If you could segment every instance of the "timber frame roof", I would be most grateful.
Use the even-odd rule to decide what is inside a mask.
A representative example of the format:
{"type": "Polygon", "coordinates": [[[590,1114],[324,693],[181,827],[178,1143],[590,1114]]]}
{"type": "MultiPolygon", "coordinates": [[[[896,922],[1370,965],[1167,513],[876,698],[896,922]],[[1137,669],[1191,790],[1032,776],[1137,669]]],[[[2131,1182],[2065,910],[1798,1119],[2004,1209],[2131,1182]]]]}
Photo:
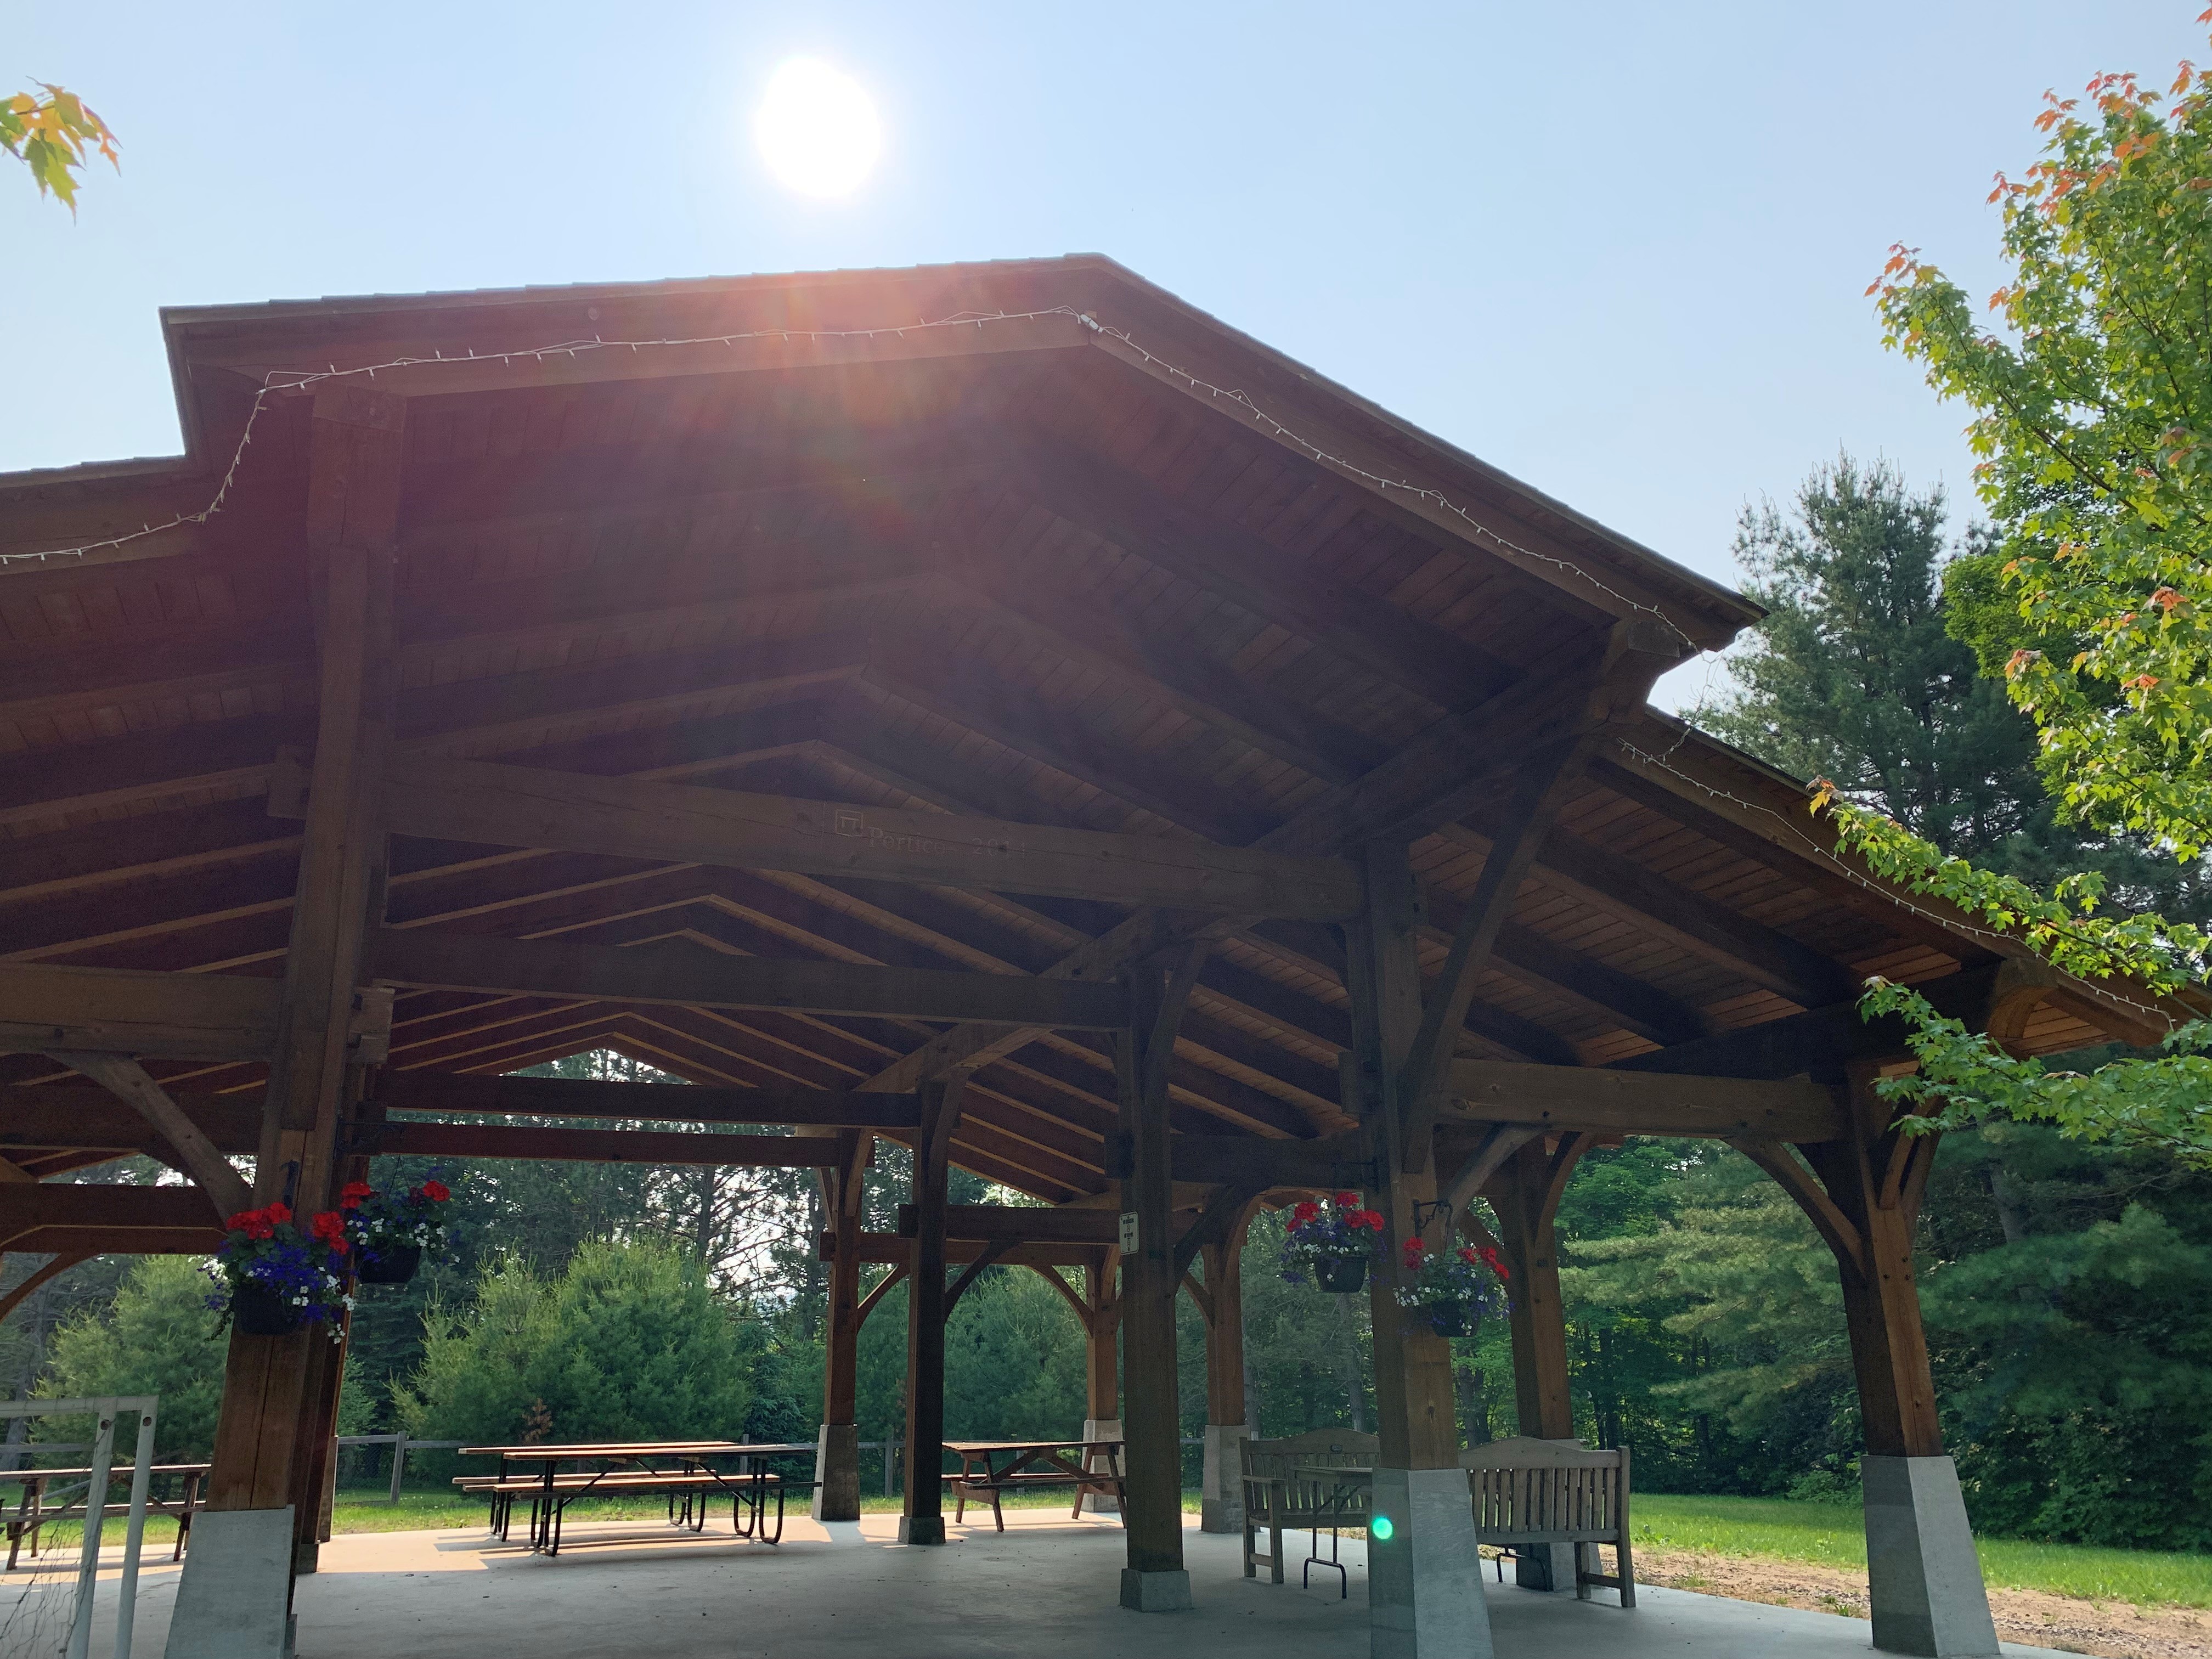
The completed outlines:
{"type": "MultiPolygon", "coordinates": [[[[1117,836],[1321,859],[1383,835],[1413,837],[1427,972],[1437,972],[1531,749],[1580,735],[1595,744],[1527,869],[1454,1042],[1466,1061],[1783,1078],[1850,1036],[1837,1011],[1870,973],[1954,991],[1984,1014],[2002,979],[2012,1042],[2037,1053],[2157,1033],[2158,1011],[2021,967],[2022,950],[1840,861],[1799,783],[1642,705],[1652,674],[1755,621],[1757,607],[1381,410],[1098,257],[945,268],[179,309],[162,318],[188,447],[183,457],[0,478],[0,963],[275,976],[282,969],[299,858],[298,754],[314,739],[317,650],[306,559],[308,427],[317,392],[351,385],[407,400],[395,592],[394,791],[426,777],[488,790],[547,772],[658,785],[678,805],[714,791],[1117,836]],[[1577,726],[1627,641],[1641,667],[1577,726]],[[196,521],[238,456],[222,512],[196,521]]],[[[908,1087],[941,1023],[851,1012],[851,986],[764,999],[757,959],[953,975],[1037,976],[1127,921],[1134,907],[1055,893],[817,868],[611,854],[558,813],[538,845],[470,837],[457,786],[397,824],[378,975],[398,989],[387,1076],[488,1075],[604,1046],[705,1085],[908,1087]],[[557,941],[596,994],[523,994],[500,945],[557,941]],[[691,984],[714,965],[727,994],[684,1000],[614,947],[691,984]]],[[[1218,939],[1182,1024],[1170,1084],[1182,1135],[1310,1139],[1345,1132],[1337,1060],[1351,1038],[1332,902],[1317,878],[1302,919],[1246,921],[1218,939]]],[[[1005,1017],[1058,1022],[974,1073],[952,1152],[957,1163],[1054,1203],[1104,1194],[1116,1109],[1109,987],[1007,987],[1005,1017]]],[[[258,1097],[258,1062],[162,1060],[149,1068],[180,1097],[258,1097]]],[[[0,1054],[0,1085],[67,1079],[52,1060],[0,1054]]],[[[93,1161],[92,1149],[13,1150],[33,1175],[93,1161]]]]}

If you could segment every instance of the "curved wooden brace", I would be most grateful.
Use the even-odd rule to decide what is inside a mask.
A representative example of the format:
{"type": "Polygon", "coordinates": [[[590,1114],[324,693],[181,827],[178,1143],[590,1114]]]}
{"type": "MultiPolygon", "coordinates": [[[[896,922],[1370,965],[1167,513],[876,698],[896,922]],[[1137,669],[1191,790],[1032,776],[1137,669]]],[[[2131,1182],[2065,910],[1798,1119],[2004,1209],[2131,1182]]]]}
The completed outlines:
{"type": "Polygon", "coordinates": [[[998,1263],[1002,1257],[1015,1247],[1016,1240],[1006,1239],[989,1242],[946,1291],[943,1306],[943,1316],[948,1322],[959,1298],[980,1277],[986,1269],[998,1263]]]}
{"type": "Polygon", "coordinates": [[[864,1325],[869,1315],[890,1288],[908,1276],[908,1264],[900,1263],[894,1266],[857,1304],[855,1322],[856,1329],[864,1325]]]}
{"type": "Polygon", "coordinates": [[[1583,1157],[1596,1145],[1600,1137],[1594,1132],[1580,1132],[1564,1138],[1547,1164],[1540,1224],[1547,1231],[1553,1224],[1569,1181],[1583,1157]]]}
{"type": "Polygon", "coordinates": [[[57,1256],[33,1273],[0,1299],[0,1321],[3,1321],[18,1306],[39,1288],[70,1268],[92,1258],[88,1253],[57,1256]]]}
{"type": "Polygon", "coordinates": [[[1748,1157],[1788,1192],[1804,1211],[1841,1263],[1863,1284],[1869,1278],[1864,1241],[1857,1228],[1834,1203],[1820,1182],[1797,1158],[1788,1143],[1761,1137],[1742,1137],[1728,1143],[1748,1157]]]}
{"type": "Polygon", "coordinates": [[[1214,1305],[1212,1292],[1192,1273],[1187,1271],[1181,1276],[1181,1288],[1188,1293],[1201,1316],[1209,1326],[1213,1322],[1214,1305]]]}
{"type": "Polygon", "coordinates": [[[1443,1209],[1454,1215],[1463,1215],[1484,1186],[1522,1146],[1543,1133],[1540,1127],[1494,1125],[1438,1196],[1443,1209]]]}
{"type": "Polygon", "coordinates": [[[1054,1287],[1074,1311],[1080,1325],[1088,1334],[1093,1323],[1093,1311],[1059,1272],[1056,1267],[1036,1263],[1028,1263],[1030,1268],[1054,1287]]]}
{"type": "Polygon", "coordinates": [[[1231,1182],[1218,1186],[1198,1218],[1176,1243],[1173,1261],[1177,1275],[1185,1275],[1204,1247],[1234,1238],[1249,1220],[1265,1188],[1261,1183],[1231,1182]]]}

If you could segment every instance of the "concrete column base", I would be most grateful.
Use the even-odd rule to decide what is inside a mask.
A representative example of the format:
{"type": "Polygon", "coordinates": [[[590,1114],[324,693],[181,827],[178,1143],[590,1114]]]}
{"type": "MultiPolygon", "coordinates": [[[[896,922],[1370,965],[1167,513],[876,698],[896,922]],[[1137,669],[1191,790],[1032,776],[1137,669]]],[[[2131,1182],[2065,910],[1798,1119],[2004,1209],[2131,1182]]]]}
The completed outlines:
{"type": "Polygon", "coordinates": [[[1204,1427],[1203,1468],[1201,1491],[1201,1530],[1210,1533],[1242,1534],[1244,1515],[1241,1447],[1252,1436],[1249,1425],[1208,1424],[1204,1427]]]}
{"type": "Polygon", "coordinates": [[[1467,1471],[1459,1468],[1408,1470],[1377,1467],[1374,1471],[1368,1559],[1371,1659],[1492,1659],[1493,1652],[1467,1471]],[[1386,1521],[1390,1536],[1380,1536],[1386,1521]]]}
{"type": "MultiPolygon", "coordinates": [[[[1121,1420],[1117,1419],[1085,1419],[1083,1431],[1085,1441],[1121,1440],[1124,1433],[1121,1420]]],[[[1118,1500],[1088,1492],[1082,1497],[1081,1510],[1087,1513],[1120,1514],[1120,1504],[1118,1500]]]]}
{"type": "Polygon", "coordinates": [[[164,1659],[291,1659],[293,1650],[290,1601],[294,1509],[289,1505],[280,1509],[202,1511],[193,1517],[191,1544],[181,1572],[164,1659]]]}
{"type": "Polygon", "coordinates": [[[901,1544],[918,1546],[943,1546],[946,1540],[945,1522],[940,1514],[934,1516],[902,1517],[898,1531],[898,1540],[901,1544]]]}
{"type": "Polygon", "coordinates": [[[1947,1456],[1868,1456],[1862,1464],[1874,1648],[1882,1650],[1949,1659],[1992,1659],[2001,1652],[1953,1458],[1947,1456]]]}
{"type": "Polygon", "coordinates": [[[817,1483],[812,1498],[811,1516],[816,1522],[858,1520],[860,1514],[858,1428],[855,1424],[823,1424],[818,1430],[814,1479],[817,1483]]]}
{"type": "Polygon", "coordinates": [[[1547,1593],[1573,1592],[1577,1588],[1577,1573],[1573,1546],[1565,1544],[1516,1546],[1515,1550],[1515,1582],[1517,1588],[1547,1593]]]}
{"type": "Polygon", "coordinates": [[[1183,1570],[1151,1571],[1125,1568],[1121,1571],[1120,1605],[1125,1608],[1143,1613],[1165,1613],[1188,1610],[1193,1607],[1188,1571],[1183,1570]]]}

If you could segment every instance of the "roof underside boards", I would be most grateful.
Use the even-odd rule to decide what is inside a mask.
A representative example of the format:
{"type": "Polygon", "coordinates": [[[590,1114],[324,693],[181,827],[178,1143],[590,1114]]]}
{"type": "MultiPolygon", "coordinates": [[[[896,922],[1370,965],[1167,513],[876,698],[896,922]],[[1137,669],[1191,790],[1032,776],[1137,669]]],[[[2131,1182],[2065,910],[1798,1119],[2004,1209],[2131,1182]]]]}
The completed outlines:
{"type": "MultiPolygon", "coordinates": [[[[173,313],[167,321],[192,447],[182,461],[0,478],[0,554],[68,548],[199,512],[227,471],[263,374],[476,355],[378,375],[410,398],[395,603],[400,754],[486,758],[533,768],[1243,846],[1319,810],[1448,719],[1596,658],[1616,621],[1660,615],[1688,641],[1719,644],[1757,613],[1745,603],[1389,417],[1099,259],[893,273],[331,302],[173,313]],[[550,341],[656,340],[831,326],[908,331],[832,341],[623,349],[487,361],[550,341]],[[1017,325],[914,329],[957,313],[1045,314],[1017,325]]],[[[307,396],[267,396],[220,514],[73,557],[0,566],[0,960],[274,975],[286,947],[300,840],[265,801],[280,751],[313,742],[316,664],[303,532],[307,396]]],[[[1902,909],[1806,844],[1760,834],[1709,788],[1802,817],[1802,793],[1731,752],[1656,719],[1607,739],[1535,854],[1456,1041],[1468,1055],[1596,1066],[1844,1000],[1866,972],[1929,981],[1991,959],[1989,942],[1902,909]]],[[[1103,902],[399,838],[393,847],[388,926],[620,945],[679,939],[700,951],[1036,975],[1128,914],[1103,902]]],[[[398,999],[393,1066],[491,1073],[605,1046],[701,1082],[853,1085],[929,1041],[924,1023],[421,991],[398,999]]],[[[1212,955],[1182,1030],[1171,1085],[1177,1127],[1197,1133],[1310,1137],[1341,1129],[1335,1062],[1350,1034],[1334,928],[1266,921],[1235,932],[1212,955]]],[[[976,1073],[954,1156],[977,1172],[1054,1201],[1103,1192],[1115,1083],[1106,1041],[1077,1032],[1036,1040],[976,1073]]],[[[1436,972],[1499,827],[1508,786],[1419,839],[1425,966],[1436,972]]],[[[255,1089],[257,1067],[153,1065],[202,1091],[255,1089]]],[[[2094,1040],[2092,1027],[2047,1009],[2029,1029],[2039,1050],[2094,1040]]],[[[0,1082],[54,1076],[50,1061],[0,1058],[0,1082]]]]}

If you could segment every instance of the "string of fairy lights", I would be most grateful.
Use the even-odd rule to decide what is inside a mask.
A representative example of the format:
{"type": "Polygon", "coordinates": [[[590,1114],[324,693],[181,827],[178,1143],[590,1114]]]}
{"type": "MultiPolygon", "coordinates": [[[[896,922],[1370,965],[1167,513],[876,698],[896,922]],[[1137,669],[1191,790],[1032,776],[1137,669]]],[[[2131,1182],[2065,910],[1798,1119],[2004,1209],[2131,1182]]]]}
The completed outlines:
{"type": "MultiPolygon", "coordinates": [[[[1229,405],[1243,421],[1319,465],[1382,494],[1414,501],[1460,521],[1472,539],[1520,561],[1554,568],[1620,607],[1658,621],[1693,653],[1705,657],[1707,691],[1719,654],[1703,648],[1660,607],[1625,592],[1570,559],[1523,545],[1504,536],[1440,489],[1380,473],[1324,446],[1272,414],[1241,388],[1224,387],[1151,350],[1127,331],[1067,305],[1020,312],[966,312],[907,325],[842,330],[766,328],[717,334],[634,339],[576,338],[528,348],[400,356],[374,364],[267,372],[255,392],[237,443],[206,507],[117,535],[68,547],[0,556],[0,565],[82,558],[212,520],[228,505],[258,423],[271,398],[335,382],[401,371],[580,358],[590,354],[724,348],[773,341],[788,344],[901,339],[933,331],[1066,319],[1136,356],[1146,368],[1176,381],[1211,403],[1229,405]]],[[[1951,931],[1966,931],[1994,943],[2017,944],[2009,936],[1954,915],[1940,916],[1892,887],[1877,884],[1773,808],[1714,787],[1670,763],[1695,730],[1685,721],[1674,745],[1655,755],[1623,738],[1619,746],[1629,758],[1660,770],[1712,799],[1772,819],[1820,862],[1868,891],[1951,931]]],[[[2093,987],[2101,995],[2159,1018],[2166,1014],[2109,987],[2093,987]]]]}
{"type": "Polygon", "coordinates": [[[1151,351],[1127,332],[1069,306],[1020,312],[967,312],[903,325],[842,330],[759,329],[714,335],[636,339],[574,339],[519,349],[402,356],[374,364],[310,370],[269,370],[256,391],[237,445],[207,507],[115,536],[61,549],[0,556],[0,564],[82,557],[185,526],[204,524],[224,509],[262,414],[271,397],[297,393],[319,385],[396,371],[580,357],[587,354],[738,347],[755,342],[820,343],[906,337],[932,331],[1066,319],[1138,356],[1147,367],[1179,381],[1210,401],[1231,404],[1275,439],[1319,464],[1385,494],[1421,501],[1460,520],[1475,538],[1516,559],[1541,564],[1564,572],[1616,604],[1657,620],[1694,653],[1697,643],[1658,606],[1636,599],[1567,558],[1529,548],[1504,537],[1439,489],[1376,472],[1321,445],[1266,411],[1247,392],[1219,386],[1151,351]]]}

